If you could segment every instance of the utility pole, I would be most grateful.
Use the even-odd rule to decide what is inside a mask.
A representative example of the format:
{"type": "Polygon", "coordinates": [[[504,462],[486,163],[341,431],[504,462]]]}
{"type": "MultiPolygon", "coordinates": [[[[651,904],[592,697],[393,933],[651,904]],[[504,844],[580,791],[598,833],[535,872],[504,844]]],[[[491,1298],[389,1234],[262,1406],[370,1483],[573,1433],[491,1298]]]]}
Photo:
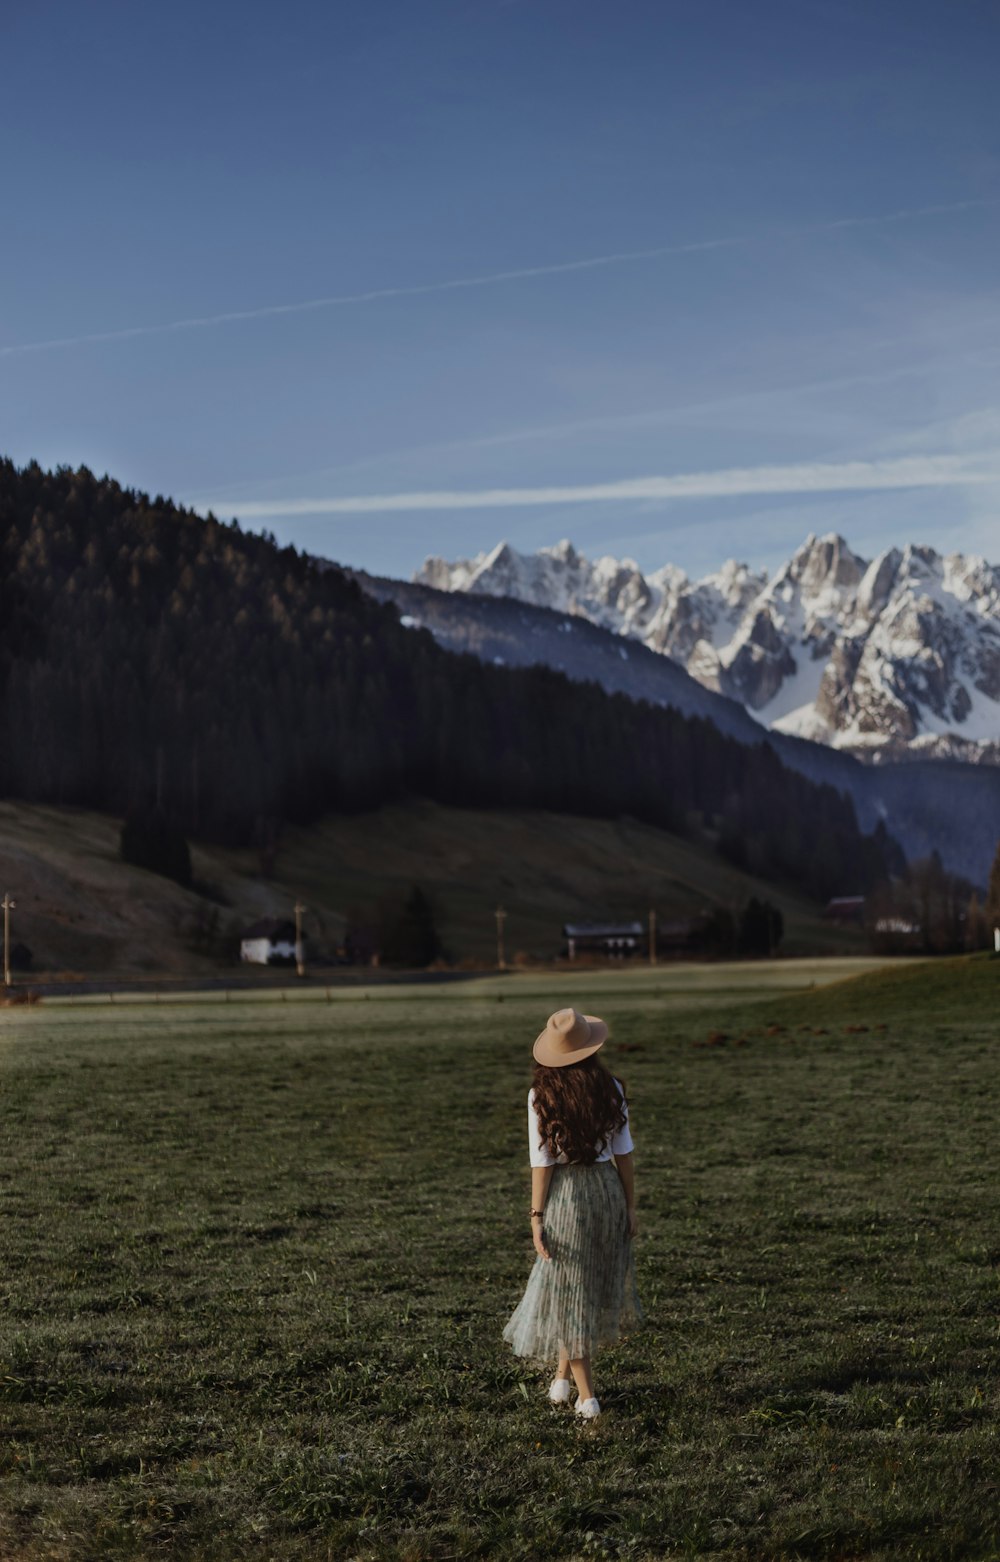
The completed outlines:
{"type": "Polygon", "coordinates": [[[498,905],[495,913],[497,932],[497,968],[502,971],[506,968],[504,949],[504,924],[507,914],[502,906],[498,905]]]}
{"type": "Polygon", "coordinates": [[[297,898],[294,908],[295,920],[295,954],[297,975],[302,978],[305,974],[304,951],[302,937],[301,918],[307,908],[301,904],[300,900],[297,898]]]}
{"type": "Polygon", "coordinates": [[[657,964],[656,947],[656,913],[655,908],[651,907],[649,911],[649,962],[651,966],[657,964]]]}
{"type": "Polygon", "coordinates": [[[2,902],[3,914],[3,951],[4,985],[9,988],[12,984],[10,964],[10,911],[16,908],[16,903],[6,891],[2,902]]]}

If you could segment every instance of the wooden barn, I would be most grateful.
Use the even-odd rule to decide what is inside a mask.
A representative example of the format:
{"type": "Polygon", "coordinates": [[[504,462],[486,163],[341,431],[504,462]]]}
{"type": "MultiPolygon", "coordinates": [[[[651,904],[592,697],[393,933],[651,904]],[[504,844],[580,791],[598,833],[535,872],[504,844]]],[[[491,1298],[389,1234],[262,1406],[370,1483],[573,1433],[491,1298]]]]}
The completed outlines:
{"type": "Polygon", "coordinates": [[[640,920],[615,922],[589,922],[567,923],[562,927],[569,960],[584,954],[598,954],[611,958],[627,958],[647,953],[647,940],[646,929],[640,920]]]}

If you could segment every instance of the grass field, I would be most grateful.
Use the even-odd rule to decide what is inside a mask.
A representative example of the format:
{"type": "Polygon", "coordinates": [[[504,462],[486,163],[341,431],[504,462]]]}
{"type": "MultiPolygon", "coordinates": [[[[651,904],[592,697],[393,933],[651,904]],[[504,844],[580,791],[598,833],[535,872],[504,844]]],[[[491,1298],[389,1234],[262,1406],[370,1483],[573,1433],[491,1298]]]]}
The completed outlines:
{"type": "Polygon", "coordinates": [[[876,969],[824,986],[836,967],[784,964],[585,974],[557,987],[529,975],[440,988],[357,990],[309,999],[42,1007],[0,1012],[0,1085],[3,1091],[0,1556],[7,1559],[304,1558],[985,1558],[999,1555],[1000,1163],[996,1050],[1000,962],[979,957],[876,969]],[[587,1425],[545,1402],[544,1377],[512,1358],[498,1337],[530,1267],[524,1109],[530,1043],[550,1009],[568,1000],[612,1022],[606,1057],[630,1087],[640,1199],[639,1278],[649,1326],[597,1362],[603,1417],[587,1425]]]}

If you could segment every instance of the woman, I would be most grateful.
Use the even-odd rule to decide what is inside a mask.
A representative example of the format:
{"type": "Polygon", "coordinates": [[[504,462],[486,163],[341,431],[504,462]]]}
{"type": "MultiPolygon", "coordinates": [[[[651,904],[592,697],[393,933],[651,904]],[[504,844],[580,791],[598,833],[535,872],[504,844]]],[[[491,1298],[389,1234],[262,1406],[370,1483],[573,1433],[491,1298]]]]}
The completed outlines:
{"type": "Polygon", "coordinates": [[[605,1022],[567,1007],[553,1014],[534,1044],[535,1080],[528,1097],[529,1152],[532,1171],[531,1226],[537,1256],[522,1299],[503,1332],[517,1355],[557,1360],[556,1373],[547,1393],[554,1403],[567,1403],[571,1393],[570,1371],[577,1388],[576,1412],[590,1419],[601,1414],[591,1375],[591,1359],[597,1347],[617,1341],[621,1329],[643,1320],[636,1287],[633,1240],[637,1231],[631,1137],[624,1089],[596,1057],[609,1032],[605,1022]]]}

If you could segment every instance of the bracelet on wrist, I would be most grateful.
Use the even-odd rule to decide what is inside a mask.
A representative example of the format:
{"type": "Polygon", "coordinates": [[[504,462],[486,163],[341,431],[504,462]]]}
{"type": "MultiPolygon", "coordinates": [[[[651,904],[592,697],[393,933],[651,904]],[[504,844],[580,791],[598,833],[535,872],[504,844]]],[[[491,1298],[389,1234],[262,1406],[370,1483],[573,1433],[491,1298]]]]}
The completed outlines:
{"type": "Polygon", "coordinates": [[[545,1212],[541,1209],[531,1209],[529,1212],[529,1218],[543,1218],[545,1212]]]}

